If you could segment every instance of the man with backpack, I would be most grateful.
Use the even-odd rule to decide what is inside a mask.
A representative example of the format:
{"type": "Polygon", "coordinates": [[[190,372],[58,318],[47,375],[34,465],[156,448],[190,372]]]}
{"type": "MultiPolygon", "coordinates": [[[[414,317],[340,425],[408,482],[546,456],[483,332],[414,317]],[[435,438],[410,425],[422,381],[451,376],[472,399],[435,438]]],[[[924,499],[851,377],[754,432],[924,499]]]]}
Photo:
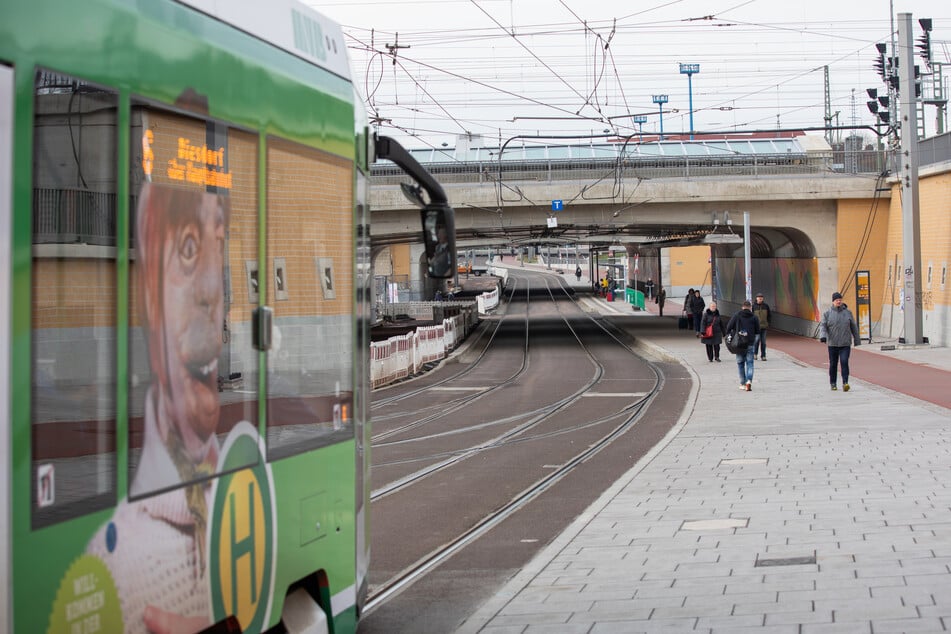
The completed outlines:
{"type": "Polygon", "coordinates": [[[739,312],[733,315],[726,328],[728,349],[735,354],[740,380],[739,390],[751,391],[754,371],[755,345],[756,338],[760,333],[760,326],[758,318],[753,314],[751,301],[745,300],[739,312]]]}

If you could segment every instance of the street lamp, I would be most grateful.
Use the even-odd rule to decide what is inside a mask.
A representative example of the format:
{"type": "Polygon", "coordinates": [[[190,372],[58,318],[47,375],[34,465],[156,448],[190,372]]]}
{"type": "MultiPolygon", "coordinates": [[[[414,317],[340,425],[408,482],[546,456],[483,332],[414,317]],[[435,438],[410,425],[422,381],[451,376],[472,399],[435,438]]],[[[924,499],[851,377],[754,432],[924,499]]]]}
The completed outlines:
{"type": "Polygon", "coordinates": [[[647,122],[647,117],[643,115],[633,115],[633,122],[637,124],[639,129],[639,141],[642,142],[643,138],[642,125],[647,122]]]}
{"type": "Polygon", "coordinates": [[[690,139],[693,141],[694,137],[693,106],[692,101],[692,75],[700,72],[700,67],[699,63],[694,63],[688,64],[680,63],[679,65],[680,73],[688,75],[688,87],[689,109],[690,135],[690,139]]]}
{"type": "Polygon", "coordinates": [[[668,103],[668,95],[664,94],[657,95],[652,95],[652,102],[659,105],[660,125],[659,140],[664,141],[663,126],[663,104],[668,103]]]}

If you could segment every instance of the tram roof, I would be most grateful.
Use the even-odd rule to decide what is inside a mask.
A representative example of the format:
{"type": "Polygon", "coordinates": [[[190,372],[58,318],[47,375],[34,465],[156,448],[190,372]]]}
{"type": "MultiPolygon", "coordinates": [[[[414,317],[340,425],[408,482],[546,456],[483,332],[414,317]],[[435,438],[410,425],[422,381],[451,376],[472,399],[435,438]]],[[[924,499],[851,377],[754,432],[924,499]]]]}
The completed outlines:
{"type": "MultiPolygon", "coordinates": [[[[505,146],[500,159],[505,162],[601,160],[617,159],[621,155],[632,158],[645,157],[655,158],[662,157],[724,157],[734,155],[755,155],[806,154],[812,144],[799,142],[803,137],[793,138],[767,138],[683,140],[651,140],[641,142],[634,140],[626,144],[619,142],[609,142],[578,144],[539,144],[516,141],[505,146]]],[[[499,158],[499,146],[489,147],[473,147],[462,144],[452,148],[420,148],[407,150],[422,164],[498,162],[499,158]]]]}

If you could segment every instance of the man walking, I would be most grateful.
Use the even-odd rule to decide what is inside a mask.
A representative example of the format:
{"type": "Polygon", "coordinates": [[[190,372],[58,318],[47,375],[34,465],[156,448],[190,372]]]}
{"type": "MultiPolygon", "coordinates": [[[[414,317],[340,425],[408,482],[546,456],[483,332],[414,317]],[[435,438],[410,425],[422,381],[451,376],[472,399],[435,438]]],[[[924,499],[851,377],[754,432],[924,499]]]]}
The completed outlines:
{"type": "Polygon", "coordinates": [[[728,337],[732,337],[730,345],[734,351],[740,379],[740,390],[751,391],[754,371],[754,345],[756,337],[759,333],[759,323],[757,317],[753,314],[750,300],[745,300],[742,309],[731,318],[726,330],[728,337]]]}
{"type": "Polygon", "coordinates": [[[694,291],[694,296],[690,299],[689,308],[693,318],[693,323],[697,338],[701,336],[701,322],[706,305],[701,295],[701,291],[698,289],[694,291]]]}
{"type": "Polygon", "coordinates": [[[770,323],[771,311],[769,305],[765,302],[763,293],[758,293],[752,306],[752,312],[758,318],[760,327],[760,333],[754,344],[754,351],[753,353],[754,359],[758,353],[761,361],[766,361],[766,332],[770,323]]]}
{"type": "Polygon", "coordinates": [[[829,358],[829,373],[831,390],[837,391],[837,381],[838,367],[840,364],[844,391],[849,391],[849,361],[852,342],[857,348],[861,343],[858,326],[852,314],[843,301],[843,297],[838,291],[832,294],[832,305],[823,315],[820,322],[820,342],[827,343],[829,358]]]}

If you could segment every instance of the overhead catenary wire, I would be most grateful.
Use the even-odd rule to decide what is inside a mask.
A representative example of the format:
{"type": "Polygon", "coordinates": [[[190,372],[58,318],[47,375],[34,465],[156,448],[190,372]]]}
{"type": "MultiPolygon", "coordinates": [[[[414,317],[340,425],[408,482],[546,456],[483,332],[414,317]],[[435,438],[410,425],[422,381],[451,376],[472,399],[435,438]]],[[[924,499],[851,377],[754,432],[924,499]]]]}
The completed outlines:
{"type": "MultiPolygon", "coordinates": [[[[871,70],[862,53],[888,34],[885,21],[864,17],[834,20],[815,19],[766,21],[748,18],[745,1],[711,12],[711,19],[691,21],[690,2],[667,2],[619,17],[593,19],[576,8],[568,13],[573,21],[547,20],[520,24],[513,17],[511,29],[492,18],[492,27],[441,28],[437,29],[400,28],[400,42],[411,43],[415,55],[408,59],[401,50],[399,58],[416,83],[426,89],[425,100],[413,104],[401,90],[399,108],[408,105],[416,109],[390,112],[395,105],[390,88],[373,90],[374,114],[389,119],[403,117],[403,127],[437,131],[433,134],[454,134],[443,108],[472,133],[507,136],[533,127],[535,132],[592,132],[587,118],[572,122],[533,124],[524,116],[547,111],[592,114],[621,133],[638,128],[627,119],[632,110],[645,110],[655,75],[669,72],[670,57],[640,40],[691,41],[713,31],[730,32],[729,38],[717,38],[707,55],[724,62],[707,76],[716,89],[696,92],[702,101],[716,94],[714,103],[702,102],[693,111],[707,114],[708,130],[746,129],[772,122],[779,113],[785,127],[818,120],[807,116],[822,109],[822,90],[808,85],[809,76],[828,62],[851,75],[871,70]],[[739,64],[752,57],[738,54],[741,46],[752,38],[763,40],[763,32],[774,33],[759,48],[755,65],[739,64]],[[579,55],[564,46],[559,38],[587,32],[587,54],[579,55]],[[806,48],[793,38],[838,42],[822,51],[806,48]],[[661,9],[686,14],[645,21],[647,14],[661,9]],[[718,121],[708,113],[725,109],[732,111],[732,122],[718,121]],[[843,55],[842,44],[862,42],[843,55]],[[604,81],[611,73],[616,87],[606,88],[604,81]],[[782,94],[781,112],[777,112],[776,91],[782,94]],[[551,92],[554,86],[569,86],[573,89],[551,92]],[[591,78],[582,93],[583,76],[591,78]],[[434,55],[436,48],[450,52],[434,55]],[[427,109],[425,101],[439,106],[427,109]],[[536,67],[546,72],[527,72],[536,67]]],[[[671,107],[671,118],[683,125],[686,109],[671,107]]],[[[484,15],[492,13],[473,0],[463,3],[484,15]]],[[[347,29],[348,37],[357,36],[367,29],[347,29]]],[[[570,0],[556,0],[553,4],[567,9],[570,0]]],[[[847,95],[833,94],[833,101],[845,102],[847,95]]],[[[357,48],[368,58],[373,55],[366,46],[357,48]]]]}

